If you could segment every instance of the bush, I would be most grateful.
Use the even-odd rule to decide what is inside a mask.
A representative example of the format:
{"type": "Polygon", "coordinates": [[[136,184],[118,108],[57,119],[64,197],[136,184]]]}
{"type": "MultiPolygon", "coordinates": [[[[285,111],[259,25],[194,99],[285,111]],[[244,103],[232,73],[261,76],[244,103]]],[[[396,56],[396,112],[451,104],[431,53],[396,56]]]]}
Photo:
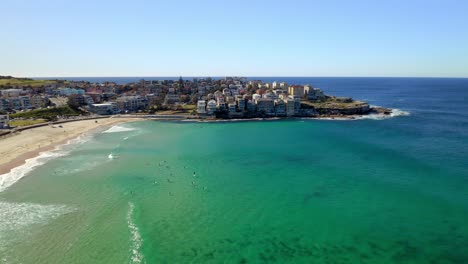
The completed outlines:
{"type": "Polygon", "coordinates": [[[25,112],[12,114],[10,118],[25,118],[27,119],[32,118],[41,119],[45,119],[48,121],[52,121],[57,120],[57,116],[77,116],[81,114],[81,113],[75,110],[74,110],[68,106],[61,106],[63,107],[50,108],[33,110],[25,112]]]}

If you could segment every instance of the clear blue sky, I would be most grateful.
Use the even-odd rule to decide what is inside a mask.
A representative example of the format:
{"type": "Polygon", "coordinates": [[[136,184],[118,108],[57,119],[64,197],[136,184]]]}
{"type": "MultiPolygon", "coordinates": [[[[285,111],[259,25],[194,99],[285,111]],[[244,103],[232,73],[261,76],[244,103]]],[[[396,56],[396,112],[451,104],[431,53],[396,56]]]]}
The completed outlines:
{"type": "Polygon", "coordinates": [[[240,0],[232,1],[210,0],[127,1],[69,0],[2,0],[0,6],[0,75],[31,76],[218,76],[232,75],[253,76],[417,76],[440,77],[468,77],[468,1],[460,0],[400,0],[386,1],[364,0],[345,1],[283,0],[240,0]]]}

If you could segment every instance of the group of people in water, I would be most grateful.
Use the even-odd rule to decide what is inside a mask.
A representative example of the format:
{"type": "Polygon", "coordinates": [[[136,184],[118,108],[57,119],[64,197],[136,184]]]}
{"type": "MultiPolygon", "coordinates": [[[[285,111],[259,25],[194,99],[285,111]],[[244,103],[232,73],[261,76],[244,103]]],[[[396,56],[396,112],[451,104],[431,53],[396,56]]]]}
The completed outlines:
{"type": "MultiPolygon", "coordinates": [[[[166,160],[162,160],[164,161],[158,163],[158,167],[161,168],[170,169],[170,166],[169,166],[167,161],[166,160]]],[[[175,174],[172,172],[170,172],[169,175],[171,177],[167,177],[166,180],[167,183],[175,183],[175,182],[172,177],[175,177],[175,174]]],[[[191,182],[191,186],[195,188],[199,188],[199,184],[196,180],[192,180],[191,182]]],[[[197,171],[193,171],[192,176],[195,178],[199,177],[196,172],[197,171]]],[[[156,178],[153,183],[154,185],[158,185],[160,184],[156,178]]],[[[170,197],[171,196],[175,196],[173,192],[169,192],[170,197]]],[[[207,187],[205,186],[202,187],[203,190],[207,190],[207,187]]],[[[146,163],[147,166],[151,165],[149,164],[151,163],[146,163]]],[[[184,169],[187,169],[187,166],[184,166],[184,169]]],[[[134,194],[133,190],[132,192],[131,190],[131,194],[134,194]]]]}

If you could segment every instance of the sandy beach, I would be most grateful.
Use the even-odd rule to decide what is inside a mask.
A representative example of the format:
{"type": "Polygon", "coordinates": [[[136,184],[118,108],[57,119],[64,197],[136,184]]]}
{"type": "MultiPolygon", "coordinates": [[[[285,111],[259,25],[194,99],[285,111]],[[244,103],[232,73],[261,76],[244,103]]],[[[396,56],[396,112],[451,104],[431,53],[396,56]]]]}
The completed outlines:
{"type": "Polygon", "coordinates": [[[7,173],[12,169],[25,163],[27,159],[35,157],[41,152],[52,150],[55,146],[66,143],[69,140],[90,132],[101,127],[114,125],[120,123],[140,120],[136,118],[106,118],[104,119],[94,119],[75,121],[55,125],[51,125],[25,130],[17,133],[13,135],[0,138],[0,175],[7,173]]]}

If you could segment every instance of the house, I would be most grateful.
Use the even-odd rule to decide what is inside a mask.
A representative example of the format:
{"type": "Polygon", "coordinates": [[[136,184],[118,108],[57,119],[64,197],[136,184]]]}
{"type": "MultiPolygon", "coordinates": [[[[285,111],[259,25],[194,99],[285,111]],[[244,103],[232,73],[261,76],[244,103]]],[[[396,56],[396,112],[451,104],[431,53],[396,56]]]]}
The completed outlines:
{"type": "Polygon", "coordinates": [[[208,101],[206,109],[206,114],[211,115],[212,115],[216,112],[217,108],[217,104],[215,100],[212,100],[208,101]]]}
{"type": "Polygon", "coordinates": [[[91,104],[90,107],[90,112],[100,115],[109,115],[116,114],[120,112],[118,107],[117,103],[111,102],[109,103],[95,104],[91,104]]]}
{"type": "Polygon", "coordinates": [[[226,88],[224,88],[222,92],[223,95],[226,96],[231,96],[231,92],[230,89],[226,88]]]}
{"type": "Polygon", "coordinates": [[[272,84],[272,89],[278,89],[280,87],[278,82],[276,81],[275,80],[272,84]]]}
{"type": "Polygon", "coordinates": [[[322,99],[326,97],[322,90],[318,88],[314,88],[309,85],[305,85],[307,86],[304,86],[304,92],[309,100],[318,100],[322,99]]]}
{"type": "Polygon", "coordinates": [[[205,114],[207,113],[206,108],[206,101],[203,100],[199,100],[197,103],[197,113],[200,114],[205,114]]]}
{"type": "Polygon", "coordinates": [[[252,98],[254,102],[255,102],[262,97],[260,94],[255,93],[255,94],[252,95],[252,98]]]}

